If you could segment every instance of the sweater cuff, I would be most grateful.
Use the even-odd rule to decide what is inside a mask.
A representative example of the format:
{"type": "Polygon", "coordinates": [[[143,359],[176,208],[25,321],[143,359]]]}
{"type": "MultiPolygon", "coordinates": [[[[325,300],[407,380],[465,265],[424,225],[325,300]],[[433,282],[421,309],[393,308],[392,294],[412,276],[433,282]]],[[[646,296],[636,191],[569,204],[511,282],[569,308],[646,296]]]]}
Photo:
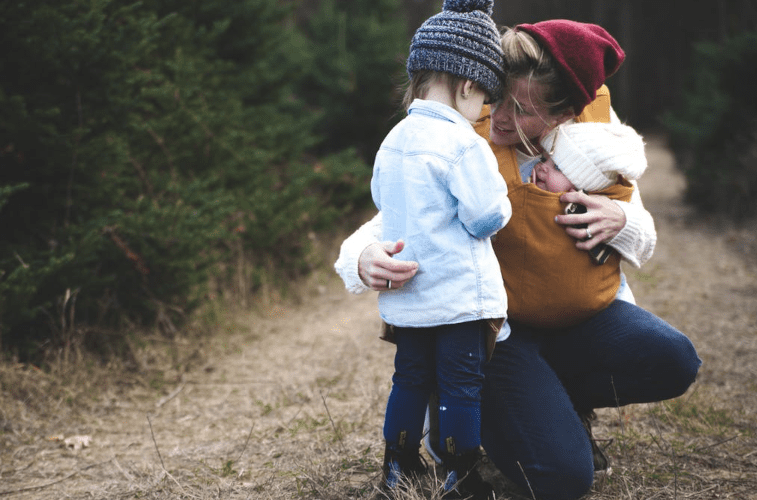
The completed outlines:
{"type": "Polygon", "coordinates": [[[335,270],[342,279],[348,292],[355,294],[361,294],[371,290],[361,279],[358,272],[358,265],[359,259],[362,253],[370,244],[379,242],[376,232],[381,230],[381,219],[380,214],[364,224],[344,241],[341,246],[339,256],[334,265],[335,270]]]}
{"type": "Polygon", "coordinates": [[[640,219],[630,203],[614,200],[617,205],[623,210],[626,220],[626,224],[617,235],[608,242],[609,245],[619,252],[624,259],[636,268],[640,268],[641,264],[637,255],[637,244],[643,236],[642,224],[640,219]]]}

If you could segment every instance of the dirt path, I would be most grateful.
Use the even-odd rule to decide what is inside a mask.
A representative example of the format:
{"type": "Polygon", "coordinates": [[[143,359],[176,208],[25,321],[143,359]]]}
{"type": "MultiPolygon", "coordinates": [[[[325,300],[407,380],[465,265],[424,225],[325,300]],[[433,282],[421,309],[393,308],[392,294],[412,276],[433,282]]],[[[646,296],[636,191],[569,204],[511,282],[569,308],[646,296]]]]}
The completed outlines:
{"type": "MultiPolygon", "coordinates": [[[[391,378],[393,347],[377,339],[379,325],[374,294],[350,297],[329,273],[315,280],[300,305],[277,305],[264,312],[234,318],[240,329],[219,334],[203,350],[203,362],[185,372],[178,368],[154,384],[114,384],[92,394],[93,403],[82,410],[67,409],[65,394],[50,394],[47,406],[23,400],[1,410],[0,497],[46,499],[73,498],[346,498],[360,495],[360,488],[371,484],[382,453],[380,429],[391,378]],[[90,436],[90,447],[73,451],[48,437],[90,436]]],[[[624,410],[623,442],[629,446],[609,449],[615,461],[615,482],[599,486],[593,498],[751,498],[757,474],[757,424],[757,281],[754,267],[733,245],[754,243],[746,233],[693,223],[679,199],[683,181],[674,172],[670,155],[655,141],[649,140],[650,166],[641,187],[646,205],[655,216],[659,237],[655,258],[639,271],[627,270],[637,301],[691,336],[705,362],[695,389],[685,396],[692,421],[706,422],[695,431],[684,432],[681,407],[637,407],[624,410]],[[637,462],[644,462],[659,478],[637,478],[637,462]],[[700,483],[684,480],[687,467],[703,478],[700,483]],[[727,422],[702,420],[703,414],[727,417],[727,422]],[[657,432],[648,432],[650,415],[656,415],[657,432]],[[675,478],[660,473],[675,465],[675,478]]],[[[619,432],[609,420],[617,420],[616,412],[606,412],[599,433],[619,432]]]]}

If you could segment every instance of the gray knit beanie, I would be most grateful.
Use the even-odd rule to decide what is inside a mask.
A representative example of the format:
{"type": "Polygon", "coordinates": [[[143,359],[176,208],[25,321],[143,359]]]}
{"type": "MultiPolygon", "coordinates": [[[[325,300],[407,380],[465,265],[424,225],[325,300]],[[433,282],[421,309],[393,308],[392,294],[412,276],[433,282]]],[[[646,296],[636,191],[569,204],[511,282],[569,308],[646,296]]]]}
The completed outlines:
{"type": "Polygon", "coordinates": [[[630,181],[638,179],[644,172],[647,167],[643,138],[631,127],[620,123],[602,123],[586,122],[565,124],[559,126],[542,139],[541,143],[545,150],[549,152],[555,164],[577,189],[582,189],[590,192],[602,190],[616,183],[619,175],[630,181]]]}
{"type": "Polygon", "coordinates": [[[494,99],[499,99],[504,79],[503,66],[504,62],[499,33],[491,17],[493,10],[493,0],[444,0],[443,11],[426,20],[412,38],[409,57],[407,61],[407,72],[411,79],[415,71],[428,70],[449,73],[455,76],[474,81],[482,87],[494,99]]]}

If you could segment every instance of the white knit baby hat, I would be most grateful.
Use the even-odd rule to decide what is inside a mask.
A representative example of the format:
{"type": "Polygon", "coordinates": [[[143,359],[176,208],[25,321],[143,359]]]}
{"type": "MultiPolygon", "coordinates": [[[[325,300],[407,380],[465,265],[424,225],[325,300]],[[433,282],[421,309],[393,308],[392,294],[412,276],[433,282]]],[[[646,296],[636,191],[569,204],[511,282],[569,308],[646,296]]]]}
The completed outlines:
{"type": "Polygon", "coordinates": [[[583,189],[590,192],[604,189],[616,183],[619,174],[628,180],[638,179],[644,172],[647,166],[643,139],[632,127],[618,123],[611,124],[587,122],[564,124],[559,126],[549,133],[542,141],[542,146],[550,155],[557,166],[577,189],[583,189]]]}

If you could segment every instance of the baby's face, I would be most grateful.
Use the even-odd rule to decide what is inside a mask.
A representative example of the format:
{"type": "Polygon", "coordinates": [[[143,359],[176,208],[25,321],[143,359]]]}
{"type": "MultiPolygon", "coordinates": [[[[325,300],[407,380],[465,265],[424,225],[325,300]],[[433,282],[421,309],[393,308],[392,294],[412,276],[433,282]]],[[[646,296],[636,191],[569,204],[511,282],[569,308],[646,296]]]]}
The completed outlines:
{"type": "Polygon", "coordinates": [[[552,192],[565,192],[575,190],[575,188],[565,175],[561,172],[552,159],[547,153],[542,153],[542,160],[535,165],[532,174],[531,182],[541,189],[552,192]]]}

